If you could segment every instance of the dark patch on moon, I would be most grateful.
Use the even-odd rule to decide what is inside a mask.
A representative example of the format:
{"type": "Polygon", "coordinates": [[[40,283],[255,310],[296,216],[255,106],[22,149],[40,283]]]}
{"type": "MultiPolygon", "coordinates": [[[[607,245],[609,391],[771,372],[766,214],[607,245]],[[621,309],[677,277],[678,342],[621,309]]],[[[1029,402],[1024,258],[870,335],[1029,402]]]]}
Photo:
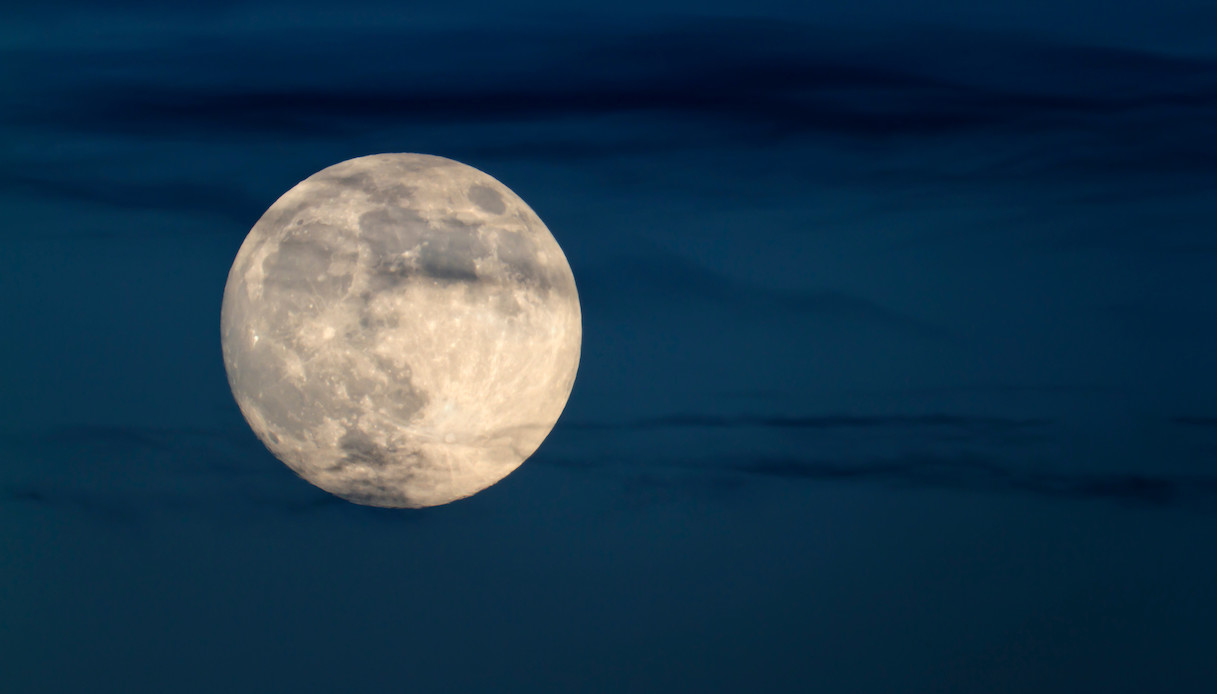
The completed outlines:
{"type": "Polygon", "coordinates": [[[290,291],[308,290],[317,277],[326,273],[333,253],[325,244],[300,237],[290,237],[281,241],[276,252],[270,255],[263,261],[262,268],[265,275],[264,285],[290,291]]]}
{"type": "Polygon", "coordinates": [[[338,186],[358,189],[367,191],[376,189],[375,179],[369,172],[358,172],[349,174],[341,175],[333,173],[326,174],[323,172],[321,176],[317,176],[318,180],[329,182],[338,186]]]}
{"type": "Polygon", "coordinates": [[[477,234],[478,225],[470,225],[448,219],[445,228],[428,235],[421,248],[420,255],[420,267],[422,274],[430,278],[445,281],[474,282],[478,280],[475,259],[487,257],[489,250],[477,234]]]}
{"type": "Polygon", "coordinates": [[[351,274],[330,274],[329,269],[334,259],[350,252],[337,251],[321,239],[327,238],[332,228],[327,225],[315,222],[293,230],[290,236],[280,241],[276,250],[265,258],[262,264],[264,276],[262,310],[267,312],[266,324],[273,328],[295,324],[301,315],[315,315],[325,306],[340,302],[349,291],[353,281],[351,274]]]}
{"type": "Polygon", "coordinates": [[[398,256],[419,246],[430,228],[425,219],[412,210],[396,206],[385,206],[363,213],[359,219],[360,240],[367,245],[374,258],[379,259],[398,256]]]}
{"type": "MultiPolygon", "coordinates": [[[[411,379],[412,373],[409,367],[398,367],[388,358],[373,354],[371,357],[375,363],[376,372],[387,377],[390,382],[386,385],[383,381],[354,372],[347,374],[343,381],[346,397],[341,407],[330,414],[337,416],[358,413],[362,408],[358,405],[367,398],[380,404],[379,411],[385,415],[403,423],[414,420],[428,403],[428,394],[416,388],[411,379]]],[[[334,394],[328,394],[323,401],[335,402],[334,394]]]]}
{"type": "Polygon", "coordinates": [[[489,248],[478,236],[479,225],[465,223],[454,220],[445,220],[441,229],[435,229],[414,211],[394,206],[386,206],[360,215],[360,239],[367,245],[371,258],[371,270],[378,288],[390,288],[405,284],[417,275],[443,282],[475,282],[479,279],[475,260],[489,256],[489,248]]]}
{"type": "Polygon", "coordinates": [[[376,394],[375,399],[384,403],[386,414],[401,422],[411,421],[422,411],[429,401],[429,395],[415,387],[412,381],[412,372],[409,366],[398,367],[388,358],[378,355],[372,355],[380,373],[387,374],[392,379],[388,386],[374,387],[376,394]]]}
{"type": "Polygon", "coordinates": [[[346,499],[359,503],[378,505],[391,505],[401,499],[401,490],[398,486],[404,478],[408,485],[416,476],[413,471],[425,462],[420,451],[388,449],[380,446],[361,430],[354,428],[348,430],[339,441],[339,448],[345,455],[329,469],[340,472],[352,466],[367,467],[373,470],[374,478],[355,478],[344,481],[342,488],[332,490],[346,499]],[[397,482],[393,485],[385,484],[376,479],[387,473],[397,482]]]}
{"type": "Polygon", "coordinates": [[[368,199],[371,202],[380,204],[395,205],[399,204],[413,196],[414,188],[400,184],[396,184],[385,188],[374,190],[369,192],[368,199]]]}
{"type": "Polygon", "coordinates": [[[533,287],[542,295],[548,294],[551,282],[545,268],[537,262],[537,244],[528,234],[519,232],[502,232],[497,235],[497,241],[495,245],[497,257],[506,268],[509,275],[513,281],[533,287]]]}
{"type": "MultiPolygon", "coordinates": [[[[404,257],[398,256],[382,258],[375,261],[372,267],[372,286],[378,291],[404,285],[417,273],[415,260],[404,257]]],[[[368,316],[361,316],[361,322],[367,327],[368,316]]],[[[365,304],[370,303],[371,295],[367,294],[365,300],[365,304]]],[[[380,325],[384,325],[384,321],[379,321],[380,325]]]]}
{"type": "MultiPolygon", "coordinates": [[[[285,228],[291,225],[300,226],[303,221],[300,213],[318,204],[323,204],[337,197],[339,192],[327,187],[306,198],[297,198],[294,202],[278,201],[267,210],[259,220],[257,225],[268,229],[276,229],[285,228]]],[[[269,241],[269,236],[263,239],[269,241]]]]}
{"type": "MultiPolygon", "coordinates": [[[[365,304],[359,309],[359,326],[363,333],[359,335],[351,335],[347,337],[355,344],[362,344],[370,342],[367,338],[372,334],[384,329],[392,329],[400,326],[400,317],[396,313],[384,314],[377,314],[370,309],[371,294],[363,294],[365,304]]],[[[405,281],[401,279],[398,283],[405,281]]]]}
{"type": "Polygon", "coordinates": [[[505,212],[506,206],[499,193],[488,186],[479,184],[471,187],[468,192],[468,199],[484,211],[494,214],[501,214],[505,212]]]}
{"type": "Polygon", "coordinates": [[[339,442],[339,448],[346,454],[342,459],[342,467],[349,464],[364,465],[374,468],[384,468],[393,463],[390,458],[391,452],[381,447],[365,433],[358,429],[348,429],[339,442]]]}
{"type": "MultiPolygon", "coordinates": [[[[274,422],[291,430],[299,429],[308,430],[320,424],[325,418],[325,414],[317,404],[316,396],[323,394],[315,392],[308,392],[293,384],[283,380],[281,370],[277,365],[268,364],[269,368],[252,378],[251,387],[263,397],[260,406],[263,416],[269,421],[274,422]]],[[[264,363],[273,357],[264,354],[264,363]]]]}
{"type": "MultiPolygon", "coordinates": [[[[403,498],[402,491],[396,486],[387,484],[371,479],[352,479],[343,481],[343,488],[334,490],[334,493],[354,503],[373,506],[398,506],[403,498]]],[[[416,484],[415,480],[416,476],[412,474],[403,475],[405,485],[409,487],[416,484]]]]}
{"type": "Polygon", "coordinates": [[[318,180],[330,185],[335,198],[341,189],[354,189],[366,193],[370,202],[382,204],[395,204],[411,197],[415,189],[400,183],[382,186],[378,177],[365,171],[346,174],[331,173],[318,176],[318,180]]]}
{"type": "Polygon", "coordinates": [[[406,255],[421,245],[429,229],[427,222],[414,211],[396,206],[386,206],[363,213],[359,219],[359,237],[370,253],[370,268],[377,289],[390,288],[405,284],[416,271],[416,260],[406,255]]]}

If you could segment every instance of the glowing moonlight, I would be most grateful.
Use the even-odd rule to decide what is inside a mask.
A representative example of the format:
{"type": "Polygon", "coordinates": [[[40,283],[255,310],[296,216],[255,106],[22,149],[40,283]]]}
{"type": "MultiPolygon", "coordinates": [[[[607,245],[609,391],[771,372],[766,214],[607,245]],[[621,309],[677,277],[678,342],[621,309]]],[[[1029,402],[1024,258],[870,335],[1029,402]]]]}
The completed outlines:
{"type": "Polygon", "coordinates": [[[382,154],[352,159],[324,169],[292,188],[271,206],[246,237],[228,276],[221,314],[223,355],[232,392],[249,425],[271,452],[309,482],[355,503],[393,507],[431,507],[469,496],[499,481],[529,457],[552,429],[571,391],[580,356],[581,314],[574,279],[562,250],[533,210],[503,184],[477,169],[440,157],[416,154],[382,154]]]}

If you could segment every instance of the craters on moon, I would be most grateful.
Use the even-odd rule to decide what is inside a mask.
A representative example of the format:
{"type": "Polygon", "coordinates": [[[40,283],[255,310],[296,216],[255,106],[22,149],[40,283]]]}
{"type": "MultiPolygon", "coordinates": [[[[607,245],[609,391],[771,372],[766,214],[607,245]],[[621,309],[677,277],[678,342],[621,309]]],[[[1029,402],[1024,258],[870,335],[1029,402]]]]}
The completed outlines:
{"type": "Polygon", "coordinates": [[[268,449],[302,477],[328,491],[358,503],[398,507],[433,506],[471,495],[503,478],[535,451],[559,417],[572,387],[580,354],[581,316],[574,280],[562,250],[540,219],[518,196],[489,175],[451,160],[420,154],[381,154],[349,160],[320,171],[285,193],[258,221],[239,250],[226,284],[221,320],[225,363],[234,396],[249,424],[268,449]]]}

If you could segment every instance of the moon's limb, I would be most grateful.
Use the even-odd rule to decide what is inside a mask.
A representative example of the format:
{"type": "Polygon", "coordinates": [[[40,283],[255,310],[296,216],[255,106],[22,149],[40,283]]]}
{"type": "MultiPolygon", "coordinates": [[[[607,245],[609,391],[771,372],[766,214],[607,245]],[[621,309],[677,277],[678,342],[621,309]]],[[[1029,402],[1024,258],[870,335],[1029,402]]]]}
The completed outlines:
{"type": "Polygon", "coordinates": [[[230,385],[247,422],[269,450],[307,481],[355,503],[396,507],[433,506],[471,495],[505,477],[537,449],[560,415],[573,385],[581,345],[581,315],[574,279],[562,250],[540,219],[517,195],[488,175],[452,160],[421,154],[381,154],[349,160],[320,171],[291,189],[269,208],[246,238],[229,273],[221,314],[223,352],[230,385]]]}

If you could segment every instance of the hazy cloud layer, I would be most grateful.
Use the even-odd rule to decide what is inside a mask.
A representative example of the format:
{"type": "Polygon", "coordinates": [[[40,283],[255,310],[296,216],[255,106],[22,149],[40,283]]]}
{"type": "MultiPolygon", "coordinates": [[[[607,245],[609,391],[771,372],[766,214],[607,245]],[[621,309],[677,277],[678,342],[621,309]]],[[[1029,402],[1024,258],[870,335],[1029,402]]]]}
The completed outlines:
{"type": "MultiPolygon", "coordinates": [[[[1217,183],[1217,145],[1209,124],[1217,120],[1217,59],[1163,55],[1141,50],[1075,45],[1040,36],[911,31],[861,42],[809,24],[685,19],[654,25],[539,22],[506,35],[473,25],[435,31],[346,27],[190,34],[172,42],[148,35],[124,44],[11,48],[3,56],[24,77],[13,84],[0,117],[14,144],[0,158],[7,195],[31,200],[66,201],[130,212],[163,211],[217,222],[212,228],[242,234],[286,187],[336,159],[376,151],[433,151],[476,162],[539,162],[552,167],[588,166],[583,190],[645,190],[716,207],[787,202],[814,208],[837,204],[831,192],[847,185],[887,203],[950,209],[950,196],[974,190],[1003,213],[953,232],[950,220],[922,220],[916,237],[940,246],[1012,233],[1034,248],[1066,253],[1118,247],[1142,253],[1214,253],[1211,235],[1190,220],[1214,210],[1200,198],[1217,183]]],[[[782,297],[752,294],[755,303],[823,315],[836,313],[928,333],[944,330],[872,298],[828,288],[782,297]]],[[[661,273],[630,260],[611,281],[642,281],[647,292],[696,291],[702,278],[666,264],[661,273]]],[[[874,200],[843,200],[875,215],[874,200]]],[[[749,288],[718,286],[718,296],[749,288]]],[[[596,266],[581,281],[596,281],[596,266]]]]}
{"type": "MultiPolygon", "coordinates": [[[[927,33],[873,44],[864,52],[820,29],[794,23],[688,21],[644,29],[581,24],[502,35],[468,27],[424,34],[346,30],[186,39],[177,44],[74,51],[11,50],[8,59],[31,75],[55,75],[51,80],[30,79],[12,97],[9,121],[40,129],[123,134],[145,138],[226,138],[236,136],[328,138],[404,126],[571,121],[624,113],[650,114],[637,133],[608,137],[530,142],[520,155],[568,157],[611,154],[624,144],[656,149],[704,144],[754,146],[810,135],[831,135],[866,140],[980,133],[1045,137],[1062,132],[1085,133],[1085,145],[1036,165],[1033,159],[991,160],[989,175],[1027,175],[1037,169],[1106,171],[1151,166],[1157,170],[1198,171],[1209,169],[1217,149],[1201,136],[1217,107],[1217,62],[1121,49],[1068,45],[1040,38],[927,33]]],[[[472,145],[499,148],[513,145],[489,140],[472,145]]]]}
{"type": "MultiPolygon", "coordinates": [[[[576,422],[560,424],[558,453],[543,449],[528,465],[553,466],[600,476],[621,485],[627,496],[650,487],[676,487],[695,494],[728,492],[754,479],[772,478],[823,484],[845,483],[1024,494],[1066,499],[1102,499],[1160,506],[1177,504],[1207,509],[1217,502],[1217,476],[1210,474],[1174,474],[1151,470],[1110,473],[1071,469],[1068,461],[1046,456],[1033,446],[1055,437],[1051,420],[938,414],[930,415],[723,416],[685,414],[622,422],[576,422]],[[786,443],[787,454],[743,453],[736,447],[707,444],[701,457],[689,458],[688,446],[674,450],[659,444],[637,441],[627,462],[612,454],[571,459],[562,451],[571,438],[616,431],[641,433],[689,428],[720,429],[753,428],[824,434],[858,434],[882,431],[896,444],[897,453],[875,454],[860,446],[845,447],[853,452],[816,456],[805,453],[809,447],[793,438],[786,443]],[[1011,455],[1021,449],[1035,455],[1011,455]]],[[[8,503],[74,510],[115,522],[138,522],[162,512],[228,516],[270,513],[342,512],[376,519],[417,518],[419,513],[358,507],[297,480],[249,434],[211,430],[82,425],[8,437],[4,447],[13,461],[0,484],[8,503]]],[[[578,450],[595,451],[597,442],[584,439],[578,450]]]]}
{"type": "Polygon", "coordinates": [[[504,6],[483,0],[166,3],[73,1],[16,6],[0,24],[0,310],[4,428],[0,436],[0,511],[4,524],[0,689],[44,692],[387,691],[535,692],[766,691],[948,692],[1213,691],[1212,649],[1217,637],[1211,545],[1217,523],[1217,303],[1213,285],[1217,199],[1217,13],[1202,0],[1110,5],[1074,0],[992,3],[651,2],[586,8],[538,0],[504,6]],[[351,157],[390,150],[436,153],[480,167],[518,192],[550,227],[575,271],[584,317],[583,361],[565,415],[534,457],[502,482],[461,503],[415,511],[358,507],[307,484],[265,450],[245,425],[227,387],[217,328],[224,282],[241,239],[276,197],[316,170],[351,157]]]}

